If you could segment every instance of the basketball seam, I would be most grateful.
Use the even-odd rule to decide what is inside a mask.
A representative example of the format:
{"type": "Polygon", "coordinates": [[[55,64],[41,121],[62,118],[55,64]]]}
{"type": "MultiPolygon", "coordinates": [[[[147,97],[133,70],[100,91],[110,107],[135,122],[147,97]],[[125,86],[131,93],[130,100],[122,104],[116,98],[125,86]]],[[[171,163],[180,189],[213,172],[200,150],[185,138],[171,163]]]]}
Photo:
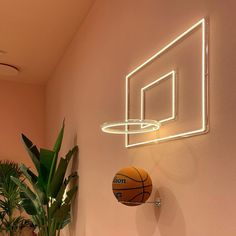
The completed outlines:
{"type": "Polygon", "coordinates": [[[141,175],[139,171],[137,171],[139,170],[135,168],[135,167],[133,167],[138,173],[140,177],[140,178],[142,181],[142,185],[143,191],[142,192],[143,196],[142,194],[142,198],[141,202],[143,202],[144,196],[144,183],[141,175]]]}
{"type": "MultiPolygon", "coordinates": [[[[145,191],[142,193],[140,193],[136,195],[127,202],[129,202],[133,200],[138,196],[141,194],[146,195],[144,194],[148,194],[150,197],[150,193],[145,191]]],[[[139,203],[143,203],[143,199],[142,201],[139,203]]]]}
{"type": "Polygon", "coordinates": [[[143,181],[141,180],[137,180],[130,177],[124,174],[117,173],[116,176],[118,175],[126,177],[136,182],[142,182],[147,180],[148,178],[148,174],[147,176],[143,181]]]}
{"type": "Polygon", "coordinates": [[[131,188],[122,188],[124,189],[117,188],[113,188],[113,190],[130,190],[144,188],[153,186],[151,185],[145,185],[147,186],[143,186],[131,188]]]}

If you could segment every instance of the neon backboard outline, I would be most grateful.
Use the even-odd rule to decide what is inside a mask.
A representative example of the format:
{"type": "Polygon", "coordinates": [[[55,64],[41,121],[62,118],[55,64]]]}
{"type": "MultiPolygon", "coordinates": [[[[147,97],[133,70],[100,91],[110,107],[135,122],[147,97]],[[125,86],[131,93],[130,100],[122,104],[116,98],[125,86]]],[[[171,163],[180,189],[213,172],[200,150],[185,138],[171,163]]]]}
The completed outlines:
{"type": "MultiPolygon", "coordinates": [[[[141,69],[150,63],[155,59],[164,53],[168,49],[176,44],[185,37],[197,28],[201,27],[202,34],[201,37],[202,42],[201,51],[201,61],[202,59],[201,68],[201,126],[199,129],[187,131],[188,132],[179,133],[160,138],[129,144],[129,135],[125,133],[125,146],[126,148],[137,146],[154,143],[167,141],[199,135],[206,133],[208,130],[208,42],[206,26],[206,20],[207,19],[203,18],[185,31],[148,59],[142,64],[137,67],[125,77],[125,121],[129,120],[129,99],[130,101],[129,94],[129,81],[132,75],[133,75],[141,69]]],[[[128,127],[125,128],[128,129],[128,127]]]]}
{"type": "MultiPolygon", "coordinates": [[[[173,70],[171,71],[155,80],[145,86],[141,88],[141,97],[140,95],[141,101],[140,99],[141,107],[141,112],[140,114],[141,120],[144,120],[145,112],[145,107],[144,103],[145,97],[145,92],[150,89],[157,84],[165,80],[171,79],[172,85],[172,100],[171,98],[172,104],[171,115],[168,117],[158,121],[162,124],[166,122],[168,122],[172,120],[175,120],[176,116],[176,77],[176,72],[173,70]]],[[[142,127],[144,128],[147,127],[143,125],[142,127]]]]}

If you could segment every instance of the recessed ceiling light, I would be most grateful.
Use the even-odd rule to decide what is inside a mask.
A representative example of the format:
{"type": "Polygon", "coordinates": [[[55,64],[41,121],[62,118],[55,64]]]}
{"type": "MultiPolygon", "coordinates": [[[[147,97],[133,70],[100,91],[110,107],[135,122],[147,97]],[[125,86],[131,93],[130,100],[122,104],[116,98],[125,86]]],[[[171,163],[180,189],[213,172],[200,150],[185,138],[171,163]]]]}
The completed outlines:
{"type": "Polygon", "coordinates": [[[16,67],[12,65],[4,63],[0,63],[0,75],[9,76],[15,76],[19,74],[19,69],[16,67]]]}

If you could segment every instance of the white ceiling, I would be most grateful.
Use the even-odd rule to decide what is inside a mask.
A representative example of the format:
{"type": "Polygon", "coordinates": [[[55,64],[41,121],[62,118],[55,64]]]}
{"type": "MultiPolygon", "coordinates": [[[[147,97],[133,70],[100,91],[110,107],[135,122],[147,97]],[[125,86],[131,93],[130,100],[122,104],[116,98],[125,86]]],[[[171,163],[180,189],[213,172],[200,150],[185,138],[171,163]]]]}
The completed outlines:
{"type": "Polygon", "coordinates": [[[11,64],[19,68],[21,72],[16,76],[5,76],[0,74],[0,79],[6,79],[16,81],[42,84],[48,80],[59,60],[69,44],[82,21],[88,13],[94,1],[95,0],[0,0],[0,63],[6,63],[11,64]],[[5,53],[1,53],[1,51],[5,51],[5,53]]]}

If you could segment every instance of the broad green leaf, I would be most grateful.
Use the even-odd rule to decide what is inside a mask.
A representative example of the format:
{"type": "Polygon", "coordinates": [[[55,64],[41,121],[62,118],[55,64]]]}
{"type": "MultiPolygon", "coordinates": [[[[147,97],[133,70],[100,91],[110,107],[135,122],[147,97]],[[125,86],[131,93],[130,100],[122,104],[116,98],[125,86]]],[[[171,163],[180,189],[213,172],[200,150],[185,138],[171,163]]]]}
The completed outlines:
{"type": "Polygon", "coordinates": [[[27,214],[32,215],[37,215],[38,212],[33,202],[28,198],[24,192],[22,192],[20,193],[21,197],[21,201],[20,203],[22,207],[23,207],[27,214]]]}
{"type": "Polygon", "coordinates": [[[77,145],[73,147],[74,148],[70,150],[66,155],[66,161],[69,163],[71,159],[78,151],[78,146],[77,145]]]}
{"type": "Polygon", "coordinates": [[[50,215],[52,218],[54,214],[57,209],[60,208],[66,189],[67,186],[71,180],[78,178],[77,172],[73,172],[68,178],[64,180],[64,182],[60,188],[60,189],[56,197],[54,202],[53,203],[50,207],[49,210],[50,215]]]}
{"type": "Polygon", "coordinates": [[[26,178],[32,186],[36,193],[42,204],[46,204],[47,200],[46,202],[46,197],[44,192],[42,188],[38,183],[37,180],[38,180],[37,176],[33,174],[34,173],[30,171],[29,168],[27,168],[24,164],[20,164],[20,168],[22,172],[26,178]]]}
{"type": "Polygon", "coordinates": [[[48,175],[46,167],[45,167],[42,165],[40,165],[40,170],[38,180],[37,185],[41,187],[42,191],[46,194],[48,179],[48,175]]]}
{"type": "Polygon", "coordinates": [[[54,147],[54,156],[52,162],[50,171],[48,179],[47,193],[48,195],[50,191],[49,187],[50,189],[50,184],[52,180],[55,173],[56,167],[57,166],[58,154],[60,150],[64,134],[64,130],[65,124],[64,126],[64,122],[63,120],[63,124],[56,141],[54,147]]]}
{"type": "Polygon", "coordinates": [[[65,181],[66,186],[71,180],[79,178],[78,177],[78,173],[75,171],[76,172],[72,172],[65,181]]]}
{"type": "Polygon", "coordinates": [[[27,197],[33,202],[35,201],[36,197],[36,195],[32,192],[30,188],[23,183],[18,179],[12,176],[11,175],[12,182],[13,180],[18,187],[19,187],[22,192],[24,192],[27,197]]]}
{"type": "Polygon", "coordinates": [[[39,156],[39,152],[37,148],[32,142],[32,141],[27,138],[23,133],[22,135],[22,139],[26,149],[30,156],[33,163],[34,163],[36,170],[37,168],[38,174],[40,169],[39,156]]]}
{"type": "Polygon", "coordinates": [[[22,137],[24,144],[28,147],[26,148],[30,148],[31,152],[35,155],[38,160],[39,158],[39,154],[40,154],[36,146],[37,145],[33,145],[35,144],[23,134],[22,133],[22,137]]]}
{"type": "Polygon", "coordinates": [[[49,209],[49,217],[52,218],[57,209],[59,209],[62,203],[63,196],[65,192],[66,187],[67,186],[63,183],[57,195],[57,196],[52,204],[49,209]]]}
{"type": "Polygon", "coordinates": [[[22,163],[19,164],[20,169],[24,175],[32,185],[37,182],[37,177],[34,173],[30,171],[28,167],[27,167],[22,163]]]}
{"type": "Polygon", "coordinates": [[[63,158],[61,158],[57,169],[54,176],[53,177],[50,187],[50,196],[54,198],[56,197],[60,189],[60,187],[63,183],[63,182],[65,175],[68,164],[66,160],[63,158]]]}
{"type": "Polygon", "coordinates": [[[77,191],[78,190],[78,186],[74,186],[73,188],[68,191],[66,195],[67,195],[64,201],[66,204],[69,204],[71,201],[73,197],[77,191]]]}
{"type": "Polygon", "coordinates": [[[34,217],[40,221],[38,222],[43,222],[42,217],[42,216],[46,214],[45,213],[44,209],[41,206],[40,202],[38,202],[38,201],[35,194],[32,192],[30,188],[23,183],[18,179],[14,177],[11,177],[12,181],[16,182],[15,183],[25,195],[26,197],[30,199],[33,204],[35,209],[37,209],[37,216],[34,217]]]}
{"type": "Polygon", "coordinates": [[[53,159],[55,152],[47,149],[40,149],[40,164],[45,166],[49,174],[52,165],[53,159]]]}
{"type": "Polygon", "coordinates": [[[43,187],[45,190],[46,191],[48,187],[49,176],[51,169],[53,161],[54,155],[55,154],[54,151],[49,150],[45,149],[40,149],[40,169],[39,178],[39,182],[43,187]]]}
{"type": "Polygon", "coordinates": [[[58,153],[60,150],[64,134],[64,131],[65,123],[63,120],[63,124],[58,136],[53,149],[55,153],[58,153]]]}
{"type": "Polygon", "coordinates": [[[63,205],[62,207],[57,210],[54,216],[55,222],[56,222],[58,226],[57,228],[61,228],[60,226],[62,225],[64,221],[68,218],[68,214],[70,214],[70,205],[63,205]]]}
{"type": "Polygon", "coordinates": [[[68,213],[61,223],[59,224],[57,224],[57,230],[63,229],[65,226],[71,222],[71,215],[69,211],[68,213]]]}
{"type": "Polygon", "coordinates": [[[37,182],[38,178],[28,167],[27,172],[30,177],[31,177],[32,183],[36,184],[35,183],[37,182]]]}
{"type": "Polygon", "coordinates": [[[59,189],[60,191],[60,186],[61,186],[65,177],[66,170],[71,159],[78,150],[78,146],[75,146],[73,149],[68,152],[65,159],[63,158],[60,159],[59,165],[56,171],[54,177],[53,175],[52,181],[50,187],[50,196],[54,198],[57,196],[59,189]]]}
{"type": "Polygon", "coordinates": [[[46,195],[45,190],[42,185],[41,186],[39,182],[38,181],[35,185],[35,189],[38,189],[38,195],[40,200],[43,205],[46,205],[48,203],[48,199],[46,195]]]}

